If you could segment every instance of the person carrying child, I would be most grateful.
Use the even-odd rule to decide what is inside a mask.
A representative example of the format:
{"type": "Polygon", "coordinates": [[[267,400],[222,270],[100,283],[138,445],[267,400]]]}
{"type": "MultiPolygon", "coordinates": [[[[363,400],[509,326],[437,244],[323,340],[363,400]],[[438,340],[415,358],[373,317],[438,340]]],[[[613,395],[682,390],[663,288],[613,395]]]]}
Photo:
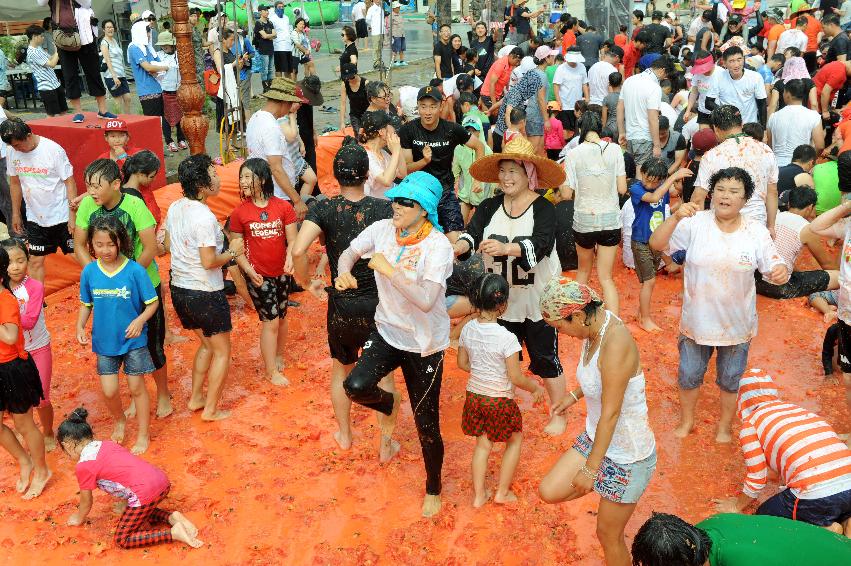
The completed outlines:
{"type": "Polygon", "coordinates": [[[52,355],[50,335],[46,327],[44,313],[44,284],[28,275],[29,252],[23,240],[9,238],[0,243],[9,256],[8,276],[11,290],[18,302],[21,316],[21,328],[24,338],[24,347],[33,359],[40,376],[44,398],[38,406],[37,410],[44,437],[45,451],[49,452],[56,448],[56,442],[53,430],[54,410],[50,400],[50,387],[52,375],[52,355]]]}
{"type": "Polygon", "coordinates": [[[124,225],[113,215],[100,215],[94,217],[87,228],[88,251],[98,259],[83,268],[80,283],[80,306],[76,329],[77,342],[82,345],[90,343],[84,326],[94,310],[91,341],[93,350],[97,355],[97,369],[108,408],[115,422],[112,440],[120,444],[124,440],[126,419],[119,394],[118,372],[123,366],[138,417],[139,428],[136,442],[131,450],[133,454],[141,454],[147,450],[149,443],[150,403],[144,376],[156,371],[147,344],[147,323],[157,311],[159,302],[156,291],[143,267],[131,259],[132,255],[131,241],[124,225]]]}
{"type": "Polygon", "coordinates": [[[93,504],[92,490],[99,488],[120,500],[114,509],[121,510],[121,516],[115,526],[114,543],[121,548],[137,548],[176,541],[182,542],[193,548],[199,548],[203,543],[197,539],[198,529],[181,513],[167,511],[157,507],[167,496],[172,485],[163,471],[137,457],[115,442],[95,440],[91,426],[87,422],[88,411],[81,407],[74,410],[59,427],[57,436],[62,449],[71,459],[76,461],[75,472],[80,490],[80,501],[77,511],[66,521],[69,526],[79,526],[84,524],[93,504]],[[153,528],[161,524],[171,528],[153,528]]]}
{"type": "Polygon", "coordinates": [[[9,255],[4,247],[0,247],[0,444],[19,463],[20,477],[16,484],[16,492],[23,494],[23,499],[27,500],[39,497],[52,474],[46,465],[44,439],[42,433],[35,425],[32,415],[32,409],[39,406],[44,397],[37,367],[25,349],[18,301],[12,293],[9,272],[9,255]],[[23,437],[27,448],[23,447],[13,432],[2,421],[3,413],[10,413],[16,431],[23,437]]]}
{"type": "Polygon", "coordinates": [[[245,275],[249,295],[262,324],[260,348],[266,371],[266,377],[274,385],[286,386],[290,383],[284,375],[284,353],[287,335],[287,318],[289,276],[292,272],[292,260],[289,251],[297,236],[296,213],[288,201],[274,196],[274,184],[268,163],[258,158],[252,158],[245,161],[240,168],[239,180],[241,204],[230,214],[230,239],[244,238],[246,252],[235,259],[245,275]]]}
{"type": "Polygon", "coordinates": [[[634,183],[630,188],[631,200],[635,215],[632,224],[631,247],[635,261],[636,273],[641,284],[639,300],[639,326],[647,332],[658,332],[662,330],[653,320],[650,312],[653,289],[655,285],[655,278],[663,253],[651,250],[648,243],[651,233],[666,219],[666,209],[670,204],[670,191],[678,180],[693,176],[693,172],[686,168],[680,169],[669,177],[667,164],[662,158],[650,157],[641,166],[642,180],[634,183]]]}
{"type": "Polygon", "coordinates": [[[545,390],[539,383],[523,374],[520,362],[521,345],[514,334],[498,323],[498,319],[508,307],[509,284],[503,276],[493,273],[485,273],[473,284],[469,294],[470,300],[478,315],[466,324],[460,334],[457,358],[458,368],[471,373],[467,385],[461,426],[465,435],[478,437],[472,460],[472,477],[474,493],[473,508],[482,507],[492,495],[485,487],[488,458],[495,442],[506,442],[494,503],[513,503],[517,498],[510,488],[519,459],[522,439],[522,417],[514,396],[514,385],[532,393],[533,404],[539,402],[543,397],[545,390]]]}

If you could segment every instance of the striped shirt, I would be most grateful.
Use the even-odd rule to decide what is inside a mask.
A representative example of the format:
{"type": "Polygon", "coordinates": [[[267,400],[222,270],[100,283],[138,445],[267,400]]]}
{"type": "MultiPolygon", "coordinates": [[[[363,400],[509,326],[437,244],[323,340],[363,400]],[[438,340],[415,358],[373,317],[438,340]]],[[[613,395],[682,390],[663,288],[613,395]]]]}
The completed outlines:
{"type": "Polygon", "coordinates": [[[36,79],[38,91],[47,91],[54,90],[60,87],[60,83],[53,68],[46,65],[50,57],[44,49],[40,47],[28,46],[27,50],[26,61],[36,79]]]}
{"type": "Polygon", "coordinates": [[[742,423],[740,444],[746,460],[747,473],[742,492],[755,499],[766,485],[769,468],[779,475],[779,482],[800,499],[819,499],[851,489],[851,451],[838,437],[830,425],[817,415],[793,404],[780,401],[770,377],[755,368],[743,376],[740,383],[738,408],[742,423]]]}

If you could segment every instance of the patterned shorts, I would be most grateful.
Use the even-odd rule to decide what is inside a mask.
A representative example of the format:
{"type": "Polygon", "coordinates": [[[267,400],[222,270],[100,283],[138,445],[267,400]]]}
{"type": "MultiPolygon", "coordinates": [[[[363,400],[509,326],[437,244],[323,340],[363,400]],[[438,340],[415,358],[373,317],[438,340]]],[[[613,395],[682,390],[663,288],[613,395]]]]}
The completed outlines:
{"type": "MultiPolygon", "coordinates": [[[[656,467],[656,454],[655,449],[653,453],[645,459],[628,464],[619,464],[612,461],[605,456],[594,484],[594,490],[602,497],[615,503],[636,503],[645,490],[656,467]]],[[[576,438],[572,447],[584,457],[587,458],[593,446],[593,442],[586,431],[576,438]]]]}
{"type": "Polygon", "coordinates": [[[462,417],[462,429],[465,435],[478,437],[485,433],[491,442],[507,442],[514,432],[522,432],[522,418],[519,408],[514,399],[502,397],[490,397],[467,391],[462,417]]]}
{"type": "Polygon", "coordinates": [[[261,286],[257,287],[249,280],[247,280],[247,289],[256,310],[261,321],[271,321],[280,318],[284,318],[287,312],[288,292],[288,275],[282,275],[277,277],[263,277],[263,282],[261,286]]]}

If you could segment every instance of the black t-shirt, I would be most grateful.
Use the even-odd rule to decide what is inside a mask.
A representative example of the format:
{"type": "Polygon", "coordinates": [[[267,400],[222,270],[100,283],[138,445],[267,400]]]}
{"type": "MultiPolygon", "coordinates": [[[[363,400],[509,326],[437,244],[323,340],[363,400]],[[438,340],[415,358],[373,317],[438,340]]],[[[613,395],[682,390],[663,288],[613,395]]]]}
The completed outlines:
{"type": "Polygon", "coordinates": [[[644,27],[644,30],[650,34],[651,41],[644,50],[644,54],[651,53],[664,53],[665,49],[665,42],[667,38],[671,36],[671,31],[666,27],[657,23],[652,23],[644,27]]]}
{"type": "Polygon", "coordinates": [[[848,60],[849,51],[849,47],[851,47],[851,43],[848,39],[847,34],[843,31],[838,34],[831,40],[825,60],[825,63],[836,61],[839,55],[846,55],[846,60],[848,60]]]}
{"type": "MultiPolygon", "coordinates": [[[[777,111],[786,106],[784,99],[785,81],[782,79],[777,79],[771,88],[778,93],[778,102],[777,111]]],[[[811,79],[807,78],[805,79],[799,79],[804,81],[805,85],[805,94],[803,104],[805,107],[809,108],[809,94],[812,89],[815,88],[815,84],[811,79]]]]}
{"type": "Polygon", "coordinates": [[[445,79],[453,77],[453,57],[455,54],[450,44],[445,44],[438,40],[434,45],[433,52],[433,56],[440,56],[440,70],[441,78],[445,79]]]}
{"type": "Polygon", "coordinates": [[[586,67],[589,67],[599,61],[599,51],[605,39],[598,32],[587,32],[578,36],[576,40],[576,44],[584,58],[586,67]]]}
{"type": "Polygon", "coordinates": [[[422,159],[424,146],[431,146],[432,152],[432,160],[423,170],[435,176],[442,184],[444,191],[453,190],[455,180],[451,168],[455,147],[466,144],[472,136],[466,129],[456,123],[440,119],[434,131],[427,130],[422,126],[420,120],[416,119],[404,124],[400,130],[399,135],[402,148],[412,150],[413,160],[418,161],[422,159]]]}
{"type": "Polygon", "coordinates": [[[274,55],[273,43],[273,39],[264,39],[260,34],[261,30],[270,36],[274,31],[274,27],[272,23],[268,21],[265,23],[259,20],[255,23],[253,45],[258,53],[265,55],[274,55]]]}
{"type": "MultiPolygon", "coordinates": [[[[323,232],[332,278],[336,279],[338,275],[337,267],[340,256],[350,245],[351,241],[367,227],[377,221],[392,218],[392,208],[389,200],[366,196],[355,203],[339,195],[332,198],[320,201],[310,207],[304,220],[315,223],[323,232]]],[[[340,292],[334,290],[330,291],[339,298],[355,298],[369,296],[377,297],[377,289],[374,272],[368,267],[369,259],[363,258],[356,262],[351,271],[358,283],[357,288],[340,292]]]]}
{"type": "Polygon", "coordinates": [[[714,42],[713,31],[711,27],[705,26],[698,31],[695,38],[695,49],[700,48],[704,36],[708,34],[709,38],[707,42],[706,49],[708,51],[712,51],[714,47],[714,42]]]}
{"type": "Polygon", "coordinates": [[[524,17],[521,15],[531,13],[531,11],[527,6],[523,6],[515,9],[514,16],[514,23],[517,35],[525,37],[529,35],[531,30],[531,25],[530,18],[524,17]]]}
{"type": "Polygon", "coordinates": [[[341,66],[348,63],[351,63],[351,56],[353,55],[358,58],[358,50],[354,42],[345,47],[342,54],[340,56],[340,64],[341,66]]]}
{"type": "Polygon", "coordinates": [[[796,176],[806,172],[800,165],[793,163],[778,168],[778,178],[777,187],[778,195],[783,192],[795,188],[796,184],[794,180],[796,176]]]}
{"type": "Polygon", "coordinates": [[[481,77],[484,78],[495,60],[494,43],[491,36],[486,36],[485,40],[480,42],[476,37],[470,43],[470,47],[469,48],[477,53],[479,57],[476,67],[481,71],[481,77]]]}

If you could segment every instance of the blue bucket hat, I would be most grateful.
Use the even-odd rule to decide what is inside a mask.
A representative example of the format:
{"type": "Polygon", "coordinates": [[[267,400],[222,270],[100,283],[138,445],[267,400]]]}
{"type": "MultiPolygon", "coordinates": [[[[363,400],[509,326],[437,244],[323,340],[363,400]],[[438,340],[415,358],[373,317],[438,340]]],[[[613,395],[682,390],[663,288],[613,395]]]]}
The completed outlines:
{"type": "Polygon", "coordinates": [[[413,199],[427,212],[427,218],[438,231],[443,232],[443,228],[438,224],[437,206],[443,191],[440,181],[432,175],[423,171],[417,171],[408,175],[396,186],[386,192],[385,197],[391,200],[398,197],[413,199]]]}

